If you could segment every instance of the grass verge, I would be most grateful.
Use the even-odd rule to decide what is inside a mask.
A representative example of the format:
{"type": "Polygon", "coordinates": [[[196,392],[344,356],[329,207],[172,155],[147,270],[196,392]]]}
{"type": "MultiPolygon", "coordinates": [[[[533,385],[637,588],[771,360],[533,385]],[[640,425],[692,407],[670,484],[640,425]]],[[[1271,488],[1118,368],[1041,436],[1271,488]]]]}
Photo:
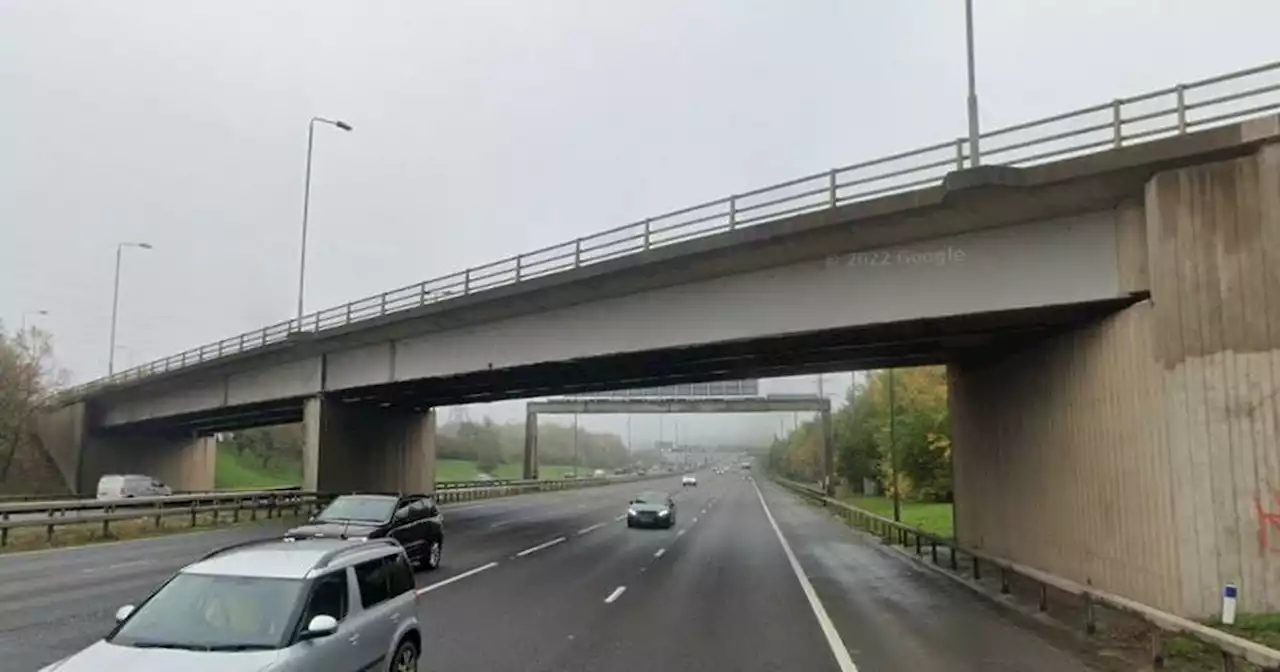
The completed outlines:
{"type": "MultiPolygon", "coordinates": [[[[954,524],[953,503],[927,503],[903,501],[900,505],[902,523],[920,528],[929,533],[948,538],[954,538],[954,524]]],[[[874,496],[846,495],[841,497],[841,501],[884,517],[893,518],[893,504],[891,498],[874,496]]]]}
{"type": "Polygon", "coordinates": [[[226,490],[282,487],[300,485],[302,480],[301,465],[281,465],[267,469],[263,469],[229,450],[218,450],[215,466],[215,489],[226,490]]]}

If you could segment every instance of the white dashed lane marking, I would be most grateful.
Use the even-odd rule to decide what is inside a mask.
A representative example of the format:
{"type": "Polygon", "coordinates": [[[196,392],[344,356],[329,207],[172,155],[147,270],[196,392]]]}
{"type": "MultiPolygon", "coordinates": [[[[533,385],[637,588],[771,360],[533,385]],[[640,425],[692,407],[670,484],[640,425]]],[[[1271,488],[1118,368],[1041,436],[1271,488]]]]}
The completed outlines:
{"type": "Polygon", "coordinates": [[[562,536],[524,550],[516,554],[516,557],[523,557],[533,553],[566,541],[566,537],[562,536]]]}
{"type": "Polygon", "coordinates": [[[487,564],[473,569],[455,576],[427,586],[417,590],[416,593],[420,595],[444,586],[479,573],[497,566],[498,562],[491,562],[487,564]]]}

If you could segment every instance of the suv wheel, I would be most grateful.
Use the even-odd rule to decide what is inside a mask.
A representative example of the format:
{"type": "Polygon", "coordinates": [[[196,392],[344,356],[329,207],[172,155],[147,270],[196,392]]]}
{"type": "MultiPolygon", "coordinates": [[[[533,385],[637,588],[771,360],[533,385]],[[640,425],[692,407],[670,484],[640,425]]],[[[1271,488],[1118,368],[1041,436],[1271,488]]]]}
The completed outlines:
{"type": "Polygon", "coordinates": [[[392,660],[390,668],[391,672],[417,672],[418,668],[418,650],[413,641],[406,639],[399,644],[392,660]]]}
{"type": "Polygon", "coordinates": [[[423,558],[423,565],[426,570],[435,570],[440,566],[442,554],[442,544],[441,540],[437,539],[430,542],[423,558]]]}

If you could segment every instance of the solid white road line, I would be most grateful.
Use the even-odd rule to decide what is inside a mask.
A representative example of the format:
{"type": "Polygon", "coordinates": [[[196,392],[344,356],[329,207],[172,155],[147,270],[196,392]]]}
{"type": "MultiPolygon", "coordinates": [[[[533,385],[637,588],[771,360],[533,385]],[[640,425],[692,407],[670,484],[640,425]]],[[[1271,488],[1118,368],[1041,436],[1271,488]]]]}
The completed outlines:
{"type": "Polygon", "coordinates": [[[758,485],[752,481],[765,514],[779,541],[794,573],[801,585],[803,591],[820,625],[829,646],[841,672],[857,672],[857,668],[839,634],[824,608],[808,578],[805,574],[789,544],[782,533],[768,506],[758,485]]]}
{"type": "Polygon", "coordinates": [[[661,548],[656,551],[654,555],[654,559],[661,558],[665,553],[665,548],[661,548]]]}
{"type": "Polygon", "coordinates": [[[533,553],[566,541],[566,537],[562,536],[524,550],[516,554],[516,557],[523,557],[533,553]]]}
{"type": "Polygon", "coordinates": [[[582,529],[575,534],[579,535],[584,535],[602,527],[607,523],[598,523],[582,529]]]}
{"type": "Polygon", "coordinates": [[[604,601],[606,604],[614,602],[626,590],[626,586],[619,586],[607,597],[606,597],[604,601]]]}
{"type": "Polygon", "coordinates": [[[416,591],[419,596],[428,592],[460,580],[497,566],[499,562],[490,562],[488,564],[475,568],[463,573],[424,587],[416,591]]]}

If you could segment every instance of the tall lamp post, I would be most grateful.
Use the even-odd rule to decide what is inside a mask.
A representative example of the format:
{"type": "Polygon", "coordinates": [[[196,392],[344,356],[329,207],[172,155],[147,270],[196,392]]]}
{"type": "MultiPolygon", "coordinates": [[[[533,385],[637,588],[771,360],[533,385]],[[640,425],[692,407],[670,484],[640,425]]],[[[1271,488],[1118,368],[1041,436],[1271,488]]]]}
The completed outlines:
{"type": "Polygon", "coordinates": [[[893,493],[893,514],[895,522],[901,522],[900,499],[899,487],[900,483],[899,476],[899,459],[896,447],[895,426],[896,415],[895,392],[895,382],[894,369],[890,368],[888,373],[889,425],[889,446],[891,461],[891,474],[893,493]]]}
{"type": "Polygon", "coordinates": [[[144,242],[120,242],[117,246],[111,324],[108,369],[108,375],[112,375],[114,371],[114,364],[116,349],[116,338],[118,311],[122,253],[126,247],[131,247],[149,250],[152,249],[152,245],[144,242]]]}
{"type": "Polygon", "coordinates": [[[968,92],[967,107],[969,140],[970,166],[980,166],[978,104],[976,88],[974,34],[973,21],[973,0],[965,0],[966,35],[967,57],[968,92]]]}
{"type": "Polygon", "coordinates": [[[309,123],[303,208],[300,255],[299,286],[297,304],[297,316],[299,330],[301,326],[301,320],[303,316],[305,277],[305,268],[311,174],[315,126],[317,122],[330,125],[344,131],[350,131],[354,128],[349,124],[340,120],[334,120],[318,117],[312,117],[309,123]]]}
{"type": "Polygon", "coordinates": [[[21,329],[20,333],[25,335],[27,330],[28,322],[27,320],[28,316],[46,316],[50,313],[46,310],[41,309],[37,310],[30,310],[22,312],[21,321],[21,329]]]}

